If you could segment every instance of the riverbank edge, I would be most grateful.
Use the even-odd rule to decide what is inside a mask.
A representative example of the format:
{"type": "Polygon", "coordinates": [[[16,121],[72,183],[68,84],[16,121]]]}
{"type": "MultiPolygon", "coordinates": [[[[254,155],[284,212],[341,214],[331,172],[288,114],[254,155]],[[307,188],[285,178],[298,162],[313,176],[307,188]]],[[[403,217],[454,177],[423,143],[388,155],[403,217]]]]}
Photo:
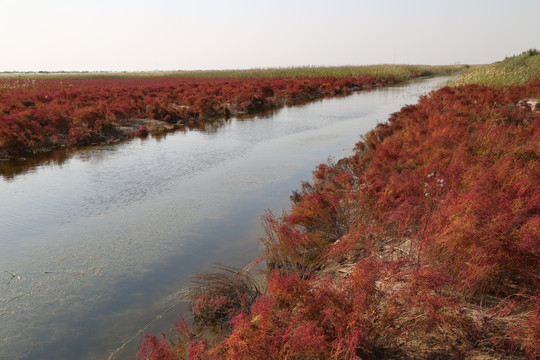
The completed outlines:
{"type": "MultiPolygon", "coordinates": [[[[63,149],[76,149],[82,147],[102,145],[128,141],[136,137],[144,138],[150,135],[156,135],[175,131],[191,125],[199,125],[232,118],[251,118],[259,115],[278,110],[286,106],[295,106],[305,104],[325,98],[347,96],[355,92],[369,90],[404,83],[409,80],[422,78],[419,74],[404,81],[397,80],[391,77],[384,79],[379,79],[373,84],[351,85],[329,93],[322,90],[316,90],[309,92],[295,94],[289,97],[274,95],[269,102],[250,104],[241,110],[238,105],[225,102],[213,105],[200,114],[189,114],[182,119],[174,122],[150,118],[130,118],[120,121],[112,121],[110,126],[89,143],[71,145],[65,144],[58,144],[30,149],[24,149],[9,147],[0,147],[0,161],[7,161],[27,158],[44,154],[63,149]]],[[[181,107],[176,104],[168,104],[173,107],[181,107]]]]}
{"type": "Polygon", "coordinates": [[[538,207],[538,164],[534,162],[538,141],[540,81],[519,87],[498,88],[475,85],[443,88],[390,116],[389,121],[368,132],[356,146],[354,155],[332,164],[322,164],[314,171],[312,182],[303,183],[302,189],[291,196],[292,209],[278,217],[268,213],[265,220],[268,238],[262,240],[265,253],[261,259],[268,263],[268,282],[265,292],[250,304],[219,292],[219,298],[205,292],[194,302],[193,315],[232,321],[229,335],[219,343],[196,337],[181,319],[174,327],[182,345],[169,351],[165,335],[159,340],[149,333],[138,358],[153,359],[158,349],[177,359],[181,349],[190,349],[196,357],[220,358],[224,354],[237,358],[256,353],[271,358],[286,350],[291,358],[385,358],[389,357],[416,358],[504,358],[525,357],[533,359],[539,354],[538,321],[540,317],[540,295],[537,288],[539,255],[534,246],[535,211],[538,207]],[[492,235],[493,220],[479,226],[467,224],[485,221],[485,217],[512,222],[512,226],[497,225],[499,235],[492,235]],[[497,206],[476,206],[480,201],[497,202],[497,206]],[[486,268],[485,258],[496,264],[486,268]],[[501,235],[504,240],[499,247],[497,240],[501,235]],[[505,140],[513,146],[502,146],[505,140]]]}

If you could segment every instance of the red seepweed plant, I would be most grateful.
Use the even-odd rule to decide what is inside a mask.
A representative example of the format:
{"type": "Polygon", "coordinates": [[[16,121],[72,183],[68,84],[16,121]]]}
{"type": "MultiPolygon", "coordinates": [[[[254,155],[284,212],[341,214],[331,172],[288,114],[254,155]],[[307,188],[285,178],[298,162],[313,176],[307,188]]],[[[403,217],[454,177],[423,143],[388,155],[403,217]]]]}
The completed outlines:
{"type": "MultiPolygon", "coordinates": [[[[222,340],[205,348],[193,343],[207,358],[248,359],[484,358],[539,357],[540,351],[540,113],[523,101],[528,97],[540,97],[540,80],[523,86],[500,88],[472,85],[441,89],[421,98],[418,104],[406,106],[365,136],[356,146],[354,155],[335,164],[320,165],[314,173],[314,184],[305,183],[292,197],[292,209],[278,218],[269,213],[265,218],[268,237],[263,241],[269,273],[266,290],[249,309],[242,311],[230,321],[231,331],[222,340]]],[[[158,350],[162,343],[153,341],[158,350]]]]}
{"type": "Polygon", "coordinates": [[[338,77],[319,77],[275,78],[183,78],[179,77],[54,79],[31,80],[23,82],[16,80],[0,80],[0,150],[3,156],[13,156],[49,150],[64,146],[77,146],[110,141],[111,137],[118,139],[141,134],[136,132],[142,121],[150,119],[173,125],[190,124],[237,115],[249,114],[328,96],[334,96],[358,90],[395,83],[395,79],[372,76],[338,77]],[[125,129],[131,127],[131,132],[125,129]]]}

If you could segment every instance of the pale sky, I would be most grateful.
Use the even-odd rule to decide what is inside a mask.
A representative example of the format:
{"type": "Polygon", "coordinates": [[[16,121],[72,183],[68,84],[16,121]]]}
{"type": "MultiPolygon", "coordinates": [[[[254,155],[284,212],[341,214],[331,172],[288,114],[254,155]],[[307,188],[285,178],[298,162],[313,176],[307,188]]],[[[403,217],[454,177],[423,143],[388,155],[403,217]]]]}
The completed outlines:
{"type": "Polygon", "coordinates": [[[540,0],[381,0],[377,1],[353,0],[189,0],[94,0],[88,1],[66,0],[0,0],[0,71],[138,71],[161,70],[230,69],[323,65],[357,65],[391,63],[412,64],[491,63],[533,48],[540,49],[540,0]]]}

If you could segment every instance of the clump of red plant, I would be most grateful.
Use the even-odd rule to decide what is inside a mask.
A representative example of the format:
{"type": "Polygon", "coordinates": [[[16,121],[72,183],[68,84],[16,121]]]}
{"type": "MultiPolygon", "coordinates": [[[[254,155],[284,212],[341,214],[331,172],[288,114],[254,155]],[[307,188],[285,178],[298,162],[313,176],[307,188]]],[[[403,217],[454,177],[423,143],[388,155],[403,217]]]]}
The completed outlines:
{"type": "Polygon", "coordinates": [[[143,125],[141,125],[135,132],[135,136],[142,138],[147,137],[149,134],[147,127],[143,125]]]}

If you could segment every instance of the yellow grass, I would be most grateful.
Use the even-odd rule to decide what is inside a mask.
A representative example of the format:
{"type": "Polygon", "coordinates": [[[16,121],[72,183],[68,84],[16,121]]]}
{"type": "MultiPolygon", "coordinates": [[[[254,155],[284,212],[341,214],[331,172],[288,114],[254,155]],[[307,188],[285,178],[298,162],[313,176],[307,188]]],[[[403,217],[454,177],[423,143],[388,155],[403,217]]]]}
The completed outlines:
{"type": "Polygon", "coordinates": [[[463,72],[457,80],[451,83],[451,85],[463,85],[472,83],[493,86],[504,86],[517,85],[525,83],[540,77],[540,54],[536,49],[531,49],[519,55],[508,58],[502,61],[487,65],[471,67],[468,71],[463,72]]]}

